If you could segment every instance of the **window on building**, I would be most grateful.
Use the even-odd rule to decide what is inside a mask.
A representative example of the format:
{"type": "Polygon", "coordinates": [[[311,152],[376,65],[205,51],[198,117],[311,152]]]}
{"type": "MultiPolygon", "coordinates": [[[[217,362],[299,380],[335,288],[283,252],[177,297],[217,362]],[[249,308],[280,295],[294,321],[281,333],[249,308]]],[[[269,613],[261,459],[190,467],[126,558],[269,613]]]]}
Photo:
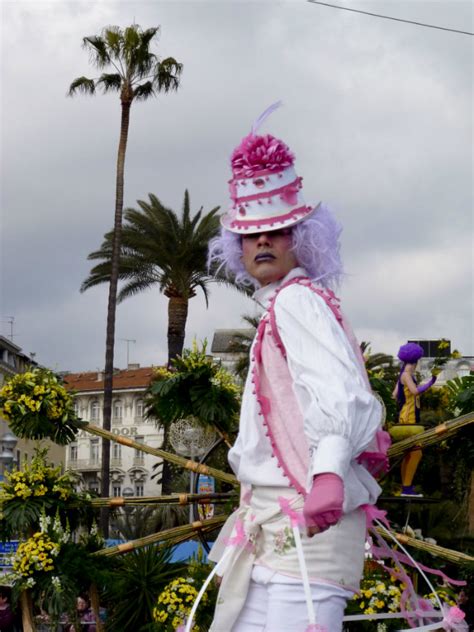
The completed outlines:
{"type": "Polygon", "coordinates": [[[91,420],[94,421],[98,421],[100,417],[100,406],[98,401],[94,401],[91,405],[91,420]]]}
{"type": "Polygon", "coordinates": [[[469,376],[471,371],[469,365],[463,364],[458,366],[456,372],[458,377],[462,377],[469,376]]]}
{"type": "Polygon", "coordinates": [[[120,459],[121,457],[121,445],[117,443],[113,443],[112,448],[112,457],[115,459],[120,459]]]}
{"type": "Polygon", "coordinates": [[[88,487],[89,491],[95,493],[99,493],[99,482],[96,480],[94,480],[89,482],[88,487]]]}
{"type": "Polygon", "coordinates": [[[113,418],[119,420],[117,419],[122,419],[123,413],[123,408],[122,401],[117,399],[114,403],[113,410],[113,418]]]}
{"type": "Polygon", "coordinates": [[[138,400],[136,403],[136,417],[140,419],[144,418],[143,417],[144,411],[144,405],[143,400],[138,400]]]}
{"type": "Polygon", "coordinates": [[[99,439],[91,439],[90,444],[90,459],[92,463],[98,463],[99,461],[99,439]]]}
{"type": "Polygon", "coordinates": [[[77,415],[79,415],[79,402],[75,398],[73,405],[74,413],[77,415]]]}
{"type": "Polygon", "coordinates": [[[69,447],[69,455],[70,461],[77,461],[78,455],[78,446],[73,444],[72,443],[69,447]]]}
{"type": "Polygon", "coordinates": [[[135,496],[144,496],[144,485],[142,484],[136,484],[135,487],[135,496]]]}
{"type": "MultiPolygon", "coordinates": [[[[143,464],[144,462],[144,454],[142,451],[135,449],[134,454],[134,463],[137,464],[143,464]]],[[[138,443],[144,443],[144,436],[136,436],[134,440],[138,443]]]]}
{"type": "Polygon", "coordinates": [[[121,485],[119,484],[113,484],[112,489],[112,493],[113,497],[120,497],[121,495],[121,485]]]}

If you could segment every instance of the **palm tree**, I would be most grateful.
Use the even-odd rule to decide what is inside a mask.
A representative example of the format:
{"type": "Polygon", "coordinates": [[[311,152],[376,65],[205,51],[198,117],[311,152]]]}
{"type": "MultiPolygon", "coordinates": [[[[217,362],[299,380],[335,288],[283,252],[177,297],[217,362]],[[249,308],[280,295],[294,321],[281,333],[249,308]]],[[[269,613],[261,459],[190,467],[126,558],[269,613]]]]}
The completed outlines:
{"type": "Polygon", "coordinates": [[[243,384],[246,381],[250,363],[250,359],[249,355],[251,346],[256,334],[260,319],[258,316],[247,315],[243,315],[242,318],[249,326],[249,328],[245,330],[236,331],[231,340],[228,347],[228,351],[239,355],[235,364],[234,371],[243,384]]]}
{"type": "MultiPolygon", "coordinates": [[[[117,297],[118,302],[156,285],[168,299],[168,363],[182,353],[185,334],[189,300],[196,295],[197,289],[201,288],[207,303],[208,299],[208,284],[215,280],[207,270],[207,248],[209,240],[216,235],[219,229],[218,207],[203,215],[202,208],[191,218],[189,192],[185,191],[181,217],[163,205],[155,195],[149,193],[149,202],[138,200],[139,209],[125,208],[119,267],[119,279],[125,281],[117,297]]],[[[99,260],[81,286],[81,292],[110,280],[113,245],[113,231],[105,234],[101,248],[88,256],[89,261],[99,260]]]]}
{"type": "MultiPolygon", "coordinates": [[[[83,37],[83,46],[90,53],[91,61],[100,71],[109,68],[113,72],[103,72],[99,78],[93,79],[82,76],[74,80],[69,87],[69,95],[73,96],[78,92],[94,95],[98,86],[105,93],[112,91],[119,92],[121,104],[121,117],[120,136],[117,159],[114,230],[111,239],[111,272],[109,278],[109,292],[107,317],[104,389],[103,428],[110,431],[111,423],[112,389],[116,307],[122,220],[124,184],[124,168],[131,106],[134,100],[145,100],[159,93],[178,89],[182,66],[172,57],[161,60],[149,50],[153,40],[159,33],[159,27],[154,27],[144,30],[138,25],[134,24],[122,30],[119,26],[105,27],[99,36],[83,37]]],[[[102,440],[102,496],[109,496],[110,474],[110,442],[102,440]]],[[[108,537],[108,513],[104,511],[101,519],[104,536],[108,537]]]]}

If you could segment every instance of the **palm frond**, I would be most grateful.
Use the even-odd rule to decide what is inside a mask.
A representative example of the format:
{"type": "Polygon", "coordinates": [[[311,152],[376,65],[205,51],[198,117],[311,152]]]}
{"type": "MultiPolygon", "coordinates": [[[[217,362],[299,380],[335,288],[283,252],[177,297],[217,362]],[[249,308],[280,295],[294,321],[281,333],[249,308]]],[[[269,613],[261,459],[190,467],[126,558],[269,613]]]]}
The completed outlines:
{"type": "Polygon", "coordinates": [[[110,64],[110,58],[106,41],[100,36],[88,36],[83,38],[83,47],[89,51],[91,63],[97,67],[102,68],[110,64]]]}
{"type": "Polygon", "coordinates": [[[141,100],[143,101],[150,97],[155,95],[155,92],[152,81],[148,81],[135,87],[133,91],[134,97],[137,100],[141,100]]]}
{"type": "Polygon", "coordinates": [[[120,27],[116,26],[110,26],[103,29],[102,37],[106,44],[107,48],[115,59],[117,59],[120,57],[122,46],[122,40],[121,31],[120,27]]]}
{"type": "Polygon", "coordinates": [[[90,79],[84,76],[82,76],[75,79],[70,85],[68,92],[68,96],[73,96],[77,92],[85,94],[95,94],[95,83],[93,79],[90,79]]]}
{"type": "Polygon", "coordinates": [[[97,85],[101,85],[104,93],[112,91],[119,91],[121,87],[122,83],[122,78],[120,74],[116,73],[111,74],[107,73],[103,73],[96,83],[97,85]]]}
{"type": "Polygon", "coordinates": [[[183,65],[170,56],[155,65],[155,75],[153,80],[154,84],[158,86],[158,91],[167,93],[172,90],[176,91],[179,86],[180,78],[183,69],[183,65]]]}

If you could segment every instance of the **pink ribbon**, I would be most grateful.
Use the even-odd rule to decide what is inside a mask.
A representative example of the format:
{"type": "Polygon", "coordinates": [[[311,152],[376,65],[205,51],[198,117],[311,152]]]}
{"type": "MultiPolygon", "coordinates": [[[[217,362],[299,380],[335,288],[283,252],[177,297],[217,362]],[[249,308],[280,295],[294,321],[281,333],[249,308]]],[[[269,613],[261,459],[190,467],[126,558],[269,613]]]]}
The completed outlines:
{"type": "Polygon", "coordinates": [[[387,516],[387,512],[382,510],[378,509],[376,505],[366,504],[361,506],[366,514],[366,525],[367,529],[374,527],[374,520],[378,519],[381,523],[382,522],[387,529],[390,529],[390,525],[387,516]]]}
{"type": "Polygon", "coordinates": [[[306,628],[305,632],[328,632],[328,630],[326,626],[322,626],[317,624],[311,624],[306,628]]]}
{"type": "Polygon", "coordinates": [[[460,632],[465,630],[468,631],[468,626],[464,619],[465,619],[465,614],[458,606],[453,606],[449,608],[443,608],[444,617],[442,623],[445,630],[449,631],[460,632]]]}
{"type": "Polygon", "coordinates": [[[279,497],[278,499],[282,513],[288,516],[290,520],[292,527],[299,526],[305,526],[305,521],[302,512],[295,511],[291,506],[289,501],[283,497],[279,497]]]}
{"type": "Polygon", "coordinates": [[[239,518],[234,525],[235,536],[226,539],[225,542],[227,546],[236,546],[241,547],[247,550],[252,550],[253,546],[249,540],[245,532],[244,525],[243,521],[239,518]]]}

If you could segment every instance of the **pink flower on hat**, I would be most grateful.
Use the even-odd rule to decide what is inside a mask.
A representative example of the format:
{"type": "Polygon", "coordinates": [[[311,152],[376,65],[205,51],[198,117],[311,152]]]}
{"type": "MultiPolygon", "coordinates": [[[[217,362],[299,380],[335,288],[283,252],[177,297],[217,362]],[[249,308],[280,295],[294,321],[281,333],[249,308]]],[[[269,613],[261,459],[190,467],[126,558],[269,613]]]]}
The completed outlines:
{"type": "Polygon", "coordinates": [[[292,166],[294,162],[294,156],[286,144],[282,141],[270,135],[260,136],[250,134],[242,140],[240,144],[233,152],[231,158],[231,163],[234,177],[252,177],[256,172],[266,170],[277,171],[292,166]]]}

